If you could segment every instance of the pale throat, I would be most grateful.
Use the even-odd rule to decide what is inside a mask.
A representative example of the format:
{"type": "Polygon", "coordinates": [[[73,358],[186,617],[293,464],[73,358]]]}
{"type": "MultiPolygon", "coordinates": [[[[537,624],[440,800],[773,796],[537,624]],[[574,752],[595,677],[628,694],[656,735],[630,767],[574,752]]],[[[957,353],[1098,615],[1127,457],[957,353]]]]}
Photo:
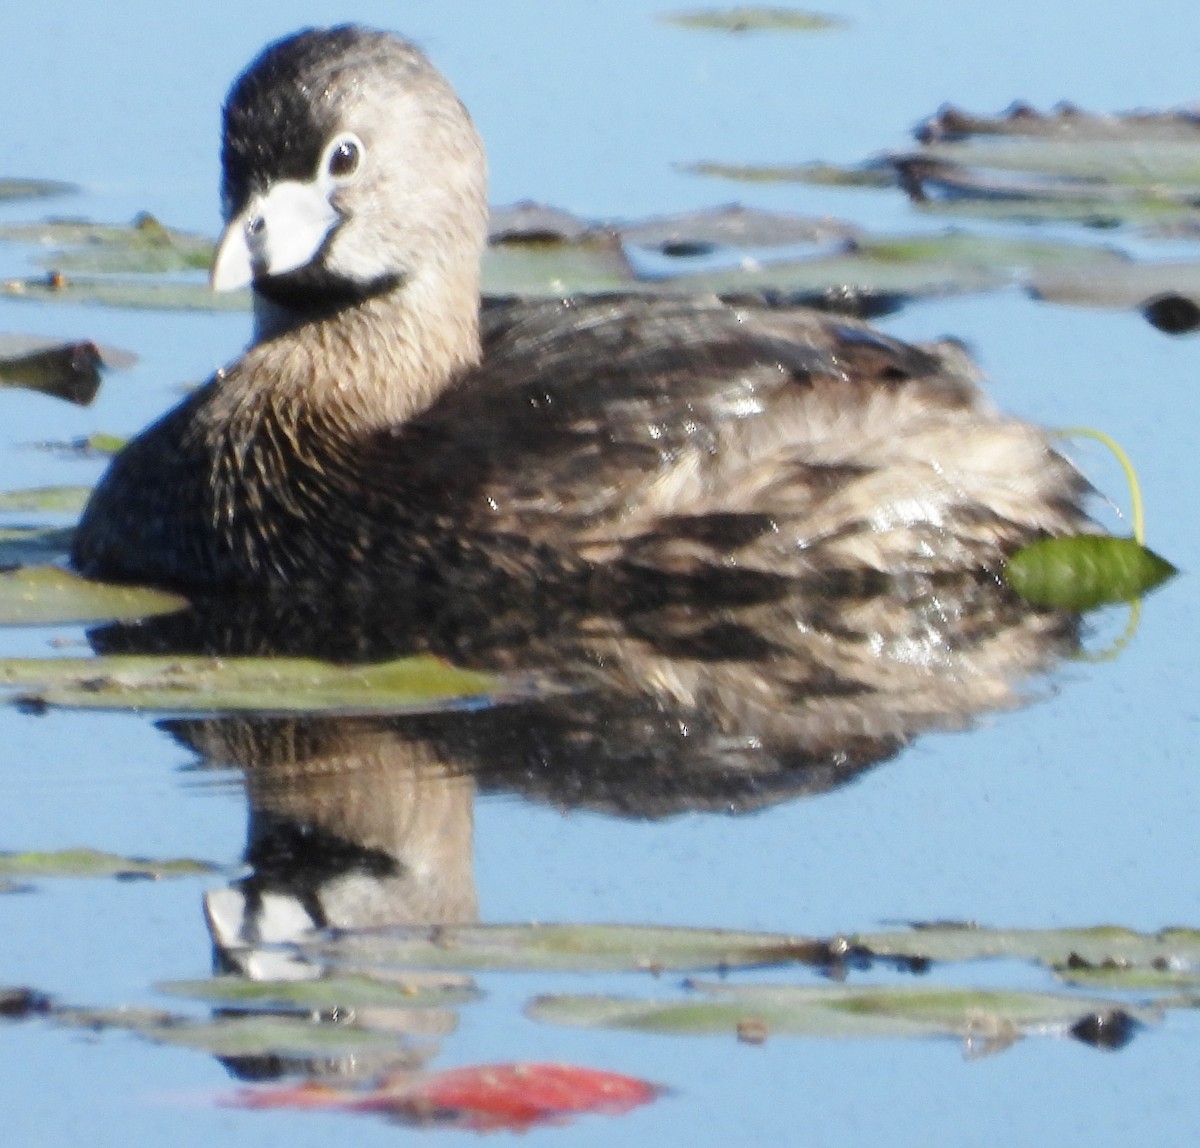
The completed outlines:
{"type": "Polygon", "coordinates": [[[343,415],[362,429],[395,425],[425,410],[439,394],[480,360],[479,307],[479,262],[477,257],[457,267],[439,266],[434,273],[407,277],[392,290],[329,313],[306,314],[255,294],[255,340],[240,366],[245,378],[273,379],[278,398],[343,415]]]}

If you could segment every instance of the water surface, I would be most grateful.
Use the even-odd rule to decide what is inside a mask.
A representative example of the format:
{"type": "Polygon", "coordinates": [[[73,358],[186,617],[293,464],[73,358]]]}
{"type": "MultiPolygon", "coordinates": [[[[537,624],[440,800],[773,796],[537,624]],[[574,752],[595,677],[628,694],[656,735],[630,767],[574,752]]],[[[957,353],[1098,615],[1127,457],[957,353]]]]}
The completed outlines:
{"type": "MultiPolygon", "coordinates": [[[[1197,922],[1195,831],[1200,795],[1195,776],[1197,608],[1189,571],[1199,569],[1193,384],[1200,341],[1163,337],[1135,314],[1044,307],[1013,291],[912,306],[883,324],[904,339],[954,333],[972,345],[1002,406],[1050,425],[1093,424],[1115,433],[1138,462],[1155,546],[1186,572],[1147,604],[1135,641],[1111,664],[1068,662],[1027,686],[1036,703],[963,734],[933,734],[839,791],[739,816],[693,813],[650,822],[560,809],[506,792],[474,799],[473,872],[481,919],[670,923],[828,934],[876,928],[882,921],[947,919],[1029,927],[1113,922],[1144,930],[1197,922]]],[[[1045,6],[831,4],[850,25],[824,35],[726,38],[662,26],[654,3],[625,0],[604,5],[435,3],[166,8],[131,4],[114,13],[78,4],[25,5],[7,16],[10,54],[0,140],[6,174],[71,179],[83,191],[52,210],[118,221],[144,209],[177,226],[215,233],[217,108],[231,78],[266,40],[301,24],[357,18],[413,34],[460,89],[489,143],[495,203],[533,196],[590,216],[635,218],[738,199],[766,208],[848,217],[876,231],[928,228],[897,193],[712,183],[684,174],[673,165],[707,157],[736,162],[854,161],[904,143],[909,126],[947,100],[991,112],[1020,97],[1043,107],[1062,97],[1099,110],[1179,104],[1194,97],[1195,6],[1094,3],[1059,12],[1045,6]]],[[[954,1042],[773,1040],[754,1048],[730,1040],[565,1031],[522,1020],[521,1006],[544,991],[656,991],[629,979],[483,975],[486,1002],[461,1010],[437,1064],[540,1058],[600,1065],[667,1083],[672,1096],[615,1123],[597,1117],[547,1134],[580,1143],[661,1142],[1075,1143],[1189,1142],[1200,1128],[1194,1097],[1198,1032],[1185,1010],[1111,1055],[1065,1040],[1030,1040],[992,1058],[967,1062],[954,1042]]],[[[200,857],[236,867],[246,844],[246,801],[237,773],[194,769],[195,754],[139,715],[25,714],[0,709],[5,850],[85,845],[127,855],[200,857]]],[[[4,1104],[11,1143],[155,1143],[248,1142],[285,1134],[297,1146],[344,1135],[379,1144],[399,1134],[384,1123],[336,1116],[240,1113],[211,1106],[230,1078],[215,1058],[113,1035],[90,1037],[37,1022],[0,1026],[4,1104]]],[[[39,881],[34,893],[1,897],[0,984],[27,984],[80,1004],[166,1004],[153,983],[207,974],[211,955],[200,902],[222,877],[154,883],[39,881]]],[[[83,410],[6,390],[0,488],[93,481],[102,465],[26,449],[30,441],[136,429],[245,342],[248,318],[138,313],[0,302],[0,329],[92,338],[136,350],[141,364],[109,380],[96,406],[83,410]]],[[[82,636],[79,630],[5,632],[3,651],[50,656],[49,639],[82,636]]],[[[1103,489],[1124,500],[1116,467],[1088,448],[1079,455],[1103,489]]],[[[1117,610],[1091,620],[1086,644],[1102,649],[1125,623],[1117,610]]],[[[970,975],[1046,988],[1042,975],[1017,965],[970,975]]],[[[0,247],[0,274],[28,273],[28,251],[0,247]]],[[[32,218],[42,207],[0,207],[0,218],[32,218]]]]}

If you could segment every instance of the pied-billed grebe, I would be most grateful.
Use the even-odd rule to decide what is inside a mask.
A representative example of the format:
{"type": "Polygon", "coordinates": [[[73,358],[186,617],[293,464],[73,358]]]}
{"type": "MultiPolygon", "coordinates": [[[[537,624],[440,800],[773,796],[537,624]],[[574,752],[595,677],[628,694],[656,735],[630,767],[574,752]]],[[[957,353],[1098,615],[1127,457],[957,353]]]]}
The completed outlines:
{"type": "Polygon", "coordinates": [[[212,271],[215,288],[254,287],[256,332],[250,349],[123,449],[95,491],[76,535],[73,560],[86,575],[197,587],[440,584],[458,593],[513,581],[535,585],[642,573],[675,594],[737,582],[733,595],[751,593],[755,577],[793,579],[815,574],[992,572],[1022,542],[1081,528],[1083,483],[1037,428],[994,412],[977,388],[971,364],[957,345],[905,346],[861,324],[805,310],[698,297],[615,296],[480,307],[480,266],[487,228],[485,156],[472,122],[450,87],[414,46],[391,34],[345,26],[302,32],[268,46],[234,84],[224,109],[223,204],[227,224],[212,271]]]}

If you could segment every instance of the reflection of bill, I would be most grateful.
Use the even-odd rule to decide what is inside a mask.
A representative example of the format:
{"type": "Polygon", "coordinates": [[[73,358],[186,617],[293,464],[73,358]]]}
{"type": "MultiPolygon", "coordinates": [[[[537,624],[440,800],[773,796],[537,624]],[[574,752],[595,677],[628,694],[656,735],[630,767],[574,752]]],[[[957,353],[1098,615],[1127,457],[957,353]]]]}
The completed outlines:
{"type": "MultiPolygon", "coordinates": [[[[253,719],[215,719],[169,723],[172,734],[199,752],[208,764],[243,768],[250,807],[247,878],[205,897],[205,909],[218,970],[256,980],[297,980],[321,978],[328,970],[292,954],[287,947],[323,928],[365,928],[385,924],[476,921],[478,914],[472,869],[473,779],[417,759],[392,730],[355,722],[253,719]]],[[[421,1066],[439,1051],[439,1041],[457,1028],[457,1013],[448,1007],[358,1006],[339,1019],[397,1035],[396,1050],[327,1058],[235,1057],[224,1062],[243,1079],[272,1078],[287,1072],[364,1079],[421,1066]]],[[[417,997],[437,989],[468,990],[469,979],[458,974],[387,973],[371,970],[372,978],[397,981],[417,997]]]]}
{"type": "MultiPolygon", "coordinates": [[[[503,603],[450,603],[442,613],[417,618],[402,605],[226,599],[185,612],[93,633],[97,649],[252,654],[290,653],[365,661],[424,651],[538,684],[524,699],[470,709],[454,708],[386,717],[231,717],[168,721],[166,729],[213,766],[243,770],[250,811],[247,879],[206,899],[219,968],[256,979],[315,977],[324,972],[285,949],[315,929],[462,923],[478,919],[472,860],[473,801],[476,788],[634,817],[659,817],[697,810],[747,810],[835,788],[889,757],[925,731],[965,728],[980,713],[1019,704],[1031,675],[1049,670],[1078,644],[1078,616],[1029,606],[991,577],[920,574],[885,579],[834,573],[784,584],[728,580],[710,609],[668,599],[604,613],[549,603],[541,614],[503,603]]],[[[418,1043],[396,1054],[405,1061],[433,1054],[426,1038],[451,1031],[456,1014],[444,1008],[397,1010],[391,1026],[418,1043]]],[[[372,1056],[302,1065],[309,1072],[374,1076],[391,1066],[372,1056]]],[[[275,1059],[236,1062],[239,1074],[275,1075],[286,1066],[275,1059]]]]}

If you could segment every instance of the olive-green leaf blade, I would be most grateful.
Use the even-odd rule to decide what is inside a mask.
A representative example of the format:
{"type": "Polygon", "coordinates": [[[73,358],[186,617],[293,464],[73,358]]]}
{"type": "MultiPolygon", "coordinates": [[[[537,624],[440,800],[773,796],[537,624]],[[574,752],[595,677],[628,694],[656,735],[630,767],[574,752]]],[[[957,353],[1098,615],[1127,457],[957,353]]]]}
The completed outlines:
{"type": "Polygon", "coordinates": [[[204,980],[163,982],[156,986],[158,991],[174,996],[211,1002],[228,1007],[267,1008],[328,1011],[361,1008],[404,1008],[455,1007],[479,999],[480,991],[462,979],[429,981],[417,979],[388,980],[362,975],[343,975],[304,980],[252,980],[237,976],[222,976],[204,980]]]}
{"type": "Polygon", "coordinates": [[[164,860],[125,857],[85,847],[49,851],[0,852],[0,874],[12,878],[81,878],[140,877],[155,878],[198,876],[216,872],[220,869],[211,863],[190,859],[168,859],[164,860]]]}
{"type": "Polygon", "coordinates": [[[469,971],[488,969],[591,972],[600,971],[673,971],[764,966],[785,963],[827,964],[831,957],[826,943],[801,936],[708,929],[588,924],[519,924],[513,925],[442,926],[435,930],[415,928],[351,931],[304,946],[303,952],[314,959],[405,968],[436,968],[469,971]]]}
{"type": "MultiPolygon", "coordinates": [[[[1085,1018],[1110,1014],[1115,1007],[1111,1001],[1059,994],[932,986],[761,986],[697,985],[704,997],[678,1000],[655,1000],[579,995],[545,996],[535,999],[526,1010],[531,1019],[573,1027],[625,1029],[675,1035],[737,1034],[752,1025],[764,1035],[872,1038],[914,1038],[941,1036],[1007,1043],[1023,1035],[1066,1035],[1085,1018]]],[[[1157,1018],[1153,1010],[1127,1010],[1134,1019],[1144,1022],[1157,1018]]]]}
{"type": "Polygon", "coordinates": [[[185,600],[167,592],[151,588],[110,584],[90,581],[57,566],[45,565],[0,572],[0,625],[40,625],[129,620],[172,612],[186,606],[185,600]]]}
{"type": "Polygon", "coordinates": [[[1034,605],[1081,611],[1112,603],[1133,600],[1162,584],[1178,572],[1173,565],[1132,538],[1096,535],[1040,539],[1017,551],[1003,568],[1005,582],[1024,599],[1034,605]]]}
{"type": "Polygon", "coordinates": [[[116,655],[96,658],[0,659],[0,685],[13,690],[15,699],[25,703],[92,709],[121,709],[175,713],[229,713],[233,712],[379,714],[446,709],[470,699],[493,698],[505,688],[505,682],[491,675],[460,669],[427,655],[374,664],[342,666],[304,658],[223,658],[116,655]]]}

